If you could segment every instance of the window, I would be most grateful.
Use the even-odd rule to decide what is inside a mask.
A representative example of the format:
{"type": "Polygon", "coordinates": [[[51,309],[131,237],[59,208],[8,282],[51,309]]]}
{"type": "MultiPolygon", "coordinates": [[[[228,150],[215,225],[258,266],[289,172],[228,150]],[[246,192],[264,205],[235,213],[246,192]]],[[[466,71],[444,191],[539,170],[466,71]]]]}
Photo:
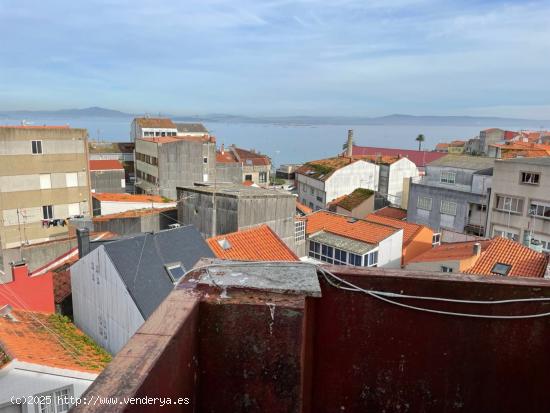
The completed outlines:
{"type": "Polygon", "coordinates": [[[310,241],[309,244],[309,256],[314,258],[316,259],[320,259],[320,244],[316,242],[312,241],[310,241]]]}
{"type": "Polygon", "coordinates": [[[266,183],[267,181],[267,172],[259,172],[259,182],[262,183],[266,183]]]}
{"type": "Polygon", "coordinates": [[[457,211],[457,203],[452,201],[442,200],[441,203],[440,208],[440,212],[443,214],[452,215],[456,215],[457,211]]]}
{"type": "Polygon", "coordinates": [[[444,171],[442,171],[440,177],[440,182],[442,183],[451,184],[455,184],[456,180],[456,172],[444,171]]]}
{"type": "Polygon", "coordinates": [[[323,198],[319,196],[317,196],[316,199],[318,202],[323,202],[323,198]]]}
{"type": "Polygon", "coordinates": [[[171,264],[167,264],[165,267],[166,270],[173,282],[175,282],[182,278],[185,274],[185,269],[181,263],[175,263],[171,264]]]}
{"type": "Polygon", "coordinates": [[[550,218],[550,204],[539,201],[532,201],[530,205],[529,212],[530,215],[532,216],[544,218],[550,218]]]}
{"type": "Polygon", "coordinates": [[[334,248],[333,247],[322,244],[321,245],[321,260],[325,262],[332,263],[333,263],[333,252],[334,248]]]}
{"type": "Polygon", "coordinates": [[[506,276],[509,272],[511,268],[511,266],[507,264],[501,263],[496,263],[493,267],[491,271],[493,273],[499,275],[506,276]]]}
{"type": "Polygon", "coordinates": [[[203,163],[206,164],[208,163],[208,158],[207,157],[203,157],[203,163]]]}
{"type": "Polygon", "coordinates": [[[527,172],[521,172],[521,183],[523,184],[538,185],[540,180],[540,175],[539,173],[527,172]]]}
{"type": "Polygon", "coordinates": [[[417,208],[419,209],[431,211],[432,207],[432,198],[426,197],[418,197],[417,204],[417,208]]]}
{"type": "Polygon", "coordinates": [[[68,412],[71,406],[70,403],[73,395],[72,386],[48,393],[43,393],[35,396],[39,402],[38,407],[38,411],[41,413],[61,413],[68,412]]]}
{"type": "Polygon", "coordinates": [[[298,242],[305,240],[305,221],[303,220],[296,220],[295,223],[295,241],[298,242]]]}
{"type": "Polygon", "coordinates": [[[523,209],[523,199],[521,198],[509,197],[511,196],[496,195],[495,209],[500,210],[505,212],[518,213],[522,213],[523,209]]]}
{"type": "Polygon", "coordinates": [[[441,244],[441,233],[434,233],[432,239],[432,246],[437,246],[441,244]]]}
{"type": "Polygon", "coordinates": [[[53,206],[51,205],[44,205],[46,206],[42,206],[43,215],[43,219],[47,220],[48,219],[53,219],[53,206]]]}
{"type": "Polygon", "coordinates": [[[245,177],[245,181],[252,181],[252,175],[250,174],[246,174],[245,177]]]}
{"type": "Polygon", "coordinates": [[[78,187],[78,175],[75,171],[75,173],[66,173],[66,186],[69,187],[78,187]]]}
{"type": "Polygon", "coordinates": [[[32,153],[35,154],[42,154],[42,141],[38,140],[33,140],[32,143],[32,153]]]}
{"type": "Polygon", "coordinates": [[[40,174],[40,189],[51,189],[51,174],[40,174]]]}
{"type": "Polygon", "coordinates": [[[377,250],[369,252],[365,257],[364,264],[364,266],[371,267],[377,266],[378,260],[378,250],[377,250]]]}
{"type": "Polygon", "coordinates": [[[73,216],[80,215],[80,207],[79,203],[72,203],[68,205],[68,210],[69,216],[73,216]]]}
{"type": "Polygon", "coordinates": [[[447,273],[451,273],[453,272],[453,268],[446,266],[441,266],[441,272],[447,273]]]}
{"type": "Polygon", "coordinates": [[[520,240],[519,239],[519,234],[514,232],[512,232],[509,230],[502,230],[494,229],[493,232],[493,237],[499,236],[510,239],[516,241],[520,240]]]}
{"type": "Polygon", "coordinates": [[[121,188],[125,188],[126,187],[125,180],[123,177],[121,180],[121,188]]]}
{"type": "Polygon", "coordinates": [[[346,251],[335,248],[334,261],[335,264],[343,265],[347,265],[347,257],[348,253],[346,251]]]}
{"type": "Polygon", "coordinates": [[[361,266],[362,264],[362,256],[357,254],[349,253],[349,257],[348,262],[350,265],[357,266],[361,266]]]}

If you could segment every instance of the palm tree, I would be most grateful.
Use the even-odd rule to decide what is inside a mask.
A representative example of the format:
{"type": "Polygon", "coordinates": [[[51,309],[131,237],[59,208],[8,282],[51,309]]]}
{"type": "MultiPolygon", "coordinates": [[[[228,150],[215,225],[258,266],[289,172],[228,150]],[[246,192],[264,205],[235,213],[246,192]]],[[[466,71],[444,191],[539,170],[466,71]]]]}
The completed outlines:
{"type": "Polygon", "coordinates": [[[415,140],[418,142],[418,148],[419,152],[421,150],[422,142],[426,141],[425,140],[425,138],[423,134],[419,134],[416,138],[415,140]]]}

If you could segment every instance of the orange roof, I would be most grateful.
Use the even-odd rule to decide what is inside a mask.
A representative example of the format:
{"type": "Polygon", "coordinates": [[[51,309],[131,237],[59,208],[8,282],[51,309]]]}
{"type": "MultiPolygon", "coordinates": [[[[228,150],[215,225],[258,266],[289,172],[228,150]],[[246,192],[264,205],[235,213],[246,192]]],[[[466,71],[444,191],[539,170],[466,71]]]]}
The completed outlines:
{"type": "Polygon", "coordinates": [[[108,221],[114,219],[132,218],[163,213],[167,211],[174,210],[177,208],[173,207],[168,207],[166,208],[149,208],[129,210],[127,211],[105,215],[97,216],[93,218],[93,222],[99,222],[108,221]]]}
{"type": "Polygon", "coordinates": [[[216,157],[216,161],[222,163],[233,163],[238,162],[236,158],[232,152],[227,150],[222,151],[224,152],[219,151],[217,152],[216,157]]]}
{"type": "Polygon", "coordinates": [[[409,243],[413,241],[415,237],[422,229],[427,227],[419,224],[411,223],[392,218],[387,217],[374,214],[369,214],[365,219],[368,221],[391,226],[392,227],[398,229],[403,229],[403,247],[406,247],[409,243]]]}
{"type": "Polygon", "coordinates": [[[448,143],[438,143],[435,148],[437,149],[444,150],[442,149],[446,149],[451,145],[448,143]]]}
{"type": "Polygon", "coordinates": [[[435,261],[458,260],[464,259],[474,256],[473,249],[474,244],[479,242],[483,252],[491,244],[491,240],[483,240],[479,241],[468,241],[462,242],[444,243],[429,250],[415,257],[409,261],[409,263],[416,262],[430,262],[435,261]]]}
{"type": "Polygon", "coordinates": [[[296,209],[298,209],[300,211],[305,215],[307,215],[313,212],[313,210],[307,206],[297,201],[296,202],[296,209]]]}
{"type": "Polygon", "coordinates": [[[325,211],[317,211],[305,217],[306,221],[306,233],[310,235],[322,230],[331,233],[371,244],[377,244],[381,241],[387,238],[397,231],[395,228],[389,226],[363,220],[351,218],[347,216],[325,211]]]}
{"type": "Polygon", "coordinates": [[[171,119],[167,118],[151,118],[145,117],[147,118],[137,118],[135,119],[138,125],[143,128],[157,128],[172,129],[176,129],[176,126],[171,119]]]}
{"type": "Polygon", "coordinates": [[[397,161],[402,158],[400,156],[376,155],[355,155],[354,158],[355,158],[371,162],[380,164],[389,165],[397,161]]]}
{"type": "Polygon", "coordinates": [[[238,148],[233,145],[223,151],[218,151],[216,155],[216,161],[222,163],[234,163],[241,162],[245,164],[251,164],[255,166],[264,165],[270,165],[271,161],[269,157],[265,155],[251,151],[238,148]]]}
{"type": "Polygon", "coordinates": [[[214,253],[218,258],[231,260],[250,261],[298,261],[299,259],[290,249],[271,229],[268,225],[264,224],[263,225],[253,228],[209,238],[207,242],[214,253]],[[224,249],[219,243],[227,240],[228,248],[224,249]]]}
{"type": "Polygon", "coordinates": [[[380,209],[374,212],[375,215],[382,216],[390,218],[392,218],[403,221],[407,218],[407,210],[395,207],[390,206],[386,206],[386,207],[380,209]]]}
{"type": "Polygon", "coordinates": [[[31,125],[16,125],[12,126],[8,125],[0,125],[0,128],[4,128],[25,129],[68,129],[69,125],[50,126],[46,125],[39,126],[38,124],[37,126],[31,125]]]}
{"type": "Polygon", "coordinates": [[[480,275],[499,275],[492,272],[494,266],[498,263],[506,264],[511,266],[510,270],[506,276],[544,277],[549,260],[545,254],[537,252],[515,241],[500,237],[494,238],[486,250],[476,262],[473,267],[465,271],[464,273],[480,275]]]}
{"type": "Polygon", "coordinates": [[[247,180],[243,182],[243,185],[246,186],[251,186],[255,183],[254,182],[250,180],[247,180]]]}
{"type": "Polygon", "coordinates": [[[153,202],[158,203],[162,203],[171,202],[160,196],[156,195],[146,195],[144,194],[138,195],[122,193],[95,193],[91,196],[100,201],[125,202],[130,202],[149,203],[153,202]]]}
{"type": "Polygon", "coordinates": [[[55,314],[49,314],[17,310],[12,310],[11,314],[16,318],[17,322],[12,321],[4,317],[0,317],[0,348],[9,358],[25,362],[59,368],[94,373],[98,373],[104,368],[111,358],[107,353],[91,343],[91,340],[73,325],[68,318],[55,314]]]}
{"type": "Polygon", "coordinates": [[[124,170],[124,168],[121,162],[117,160],[90,160],[89,163],[89,168],[91,171],[106,170],[124,170]]]}

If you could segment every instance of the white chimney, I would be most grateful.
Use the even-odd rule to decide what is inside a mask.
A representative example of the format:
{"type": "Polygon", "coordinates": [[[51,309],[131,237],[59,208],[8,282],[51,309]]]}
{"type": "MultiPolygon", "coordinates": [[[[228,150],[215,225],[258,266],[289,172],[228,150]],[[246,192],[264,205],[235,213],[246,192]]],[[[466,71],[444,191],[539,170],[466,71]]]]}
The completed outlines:
{"type": "Polygon", "coordinates": [[[348,157],[352,157],[353,155],[353,131],[351,128],[348,132],[347,142],[346,155],[348,157]]]}
{"type": "Polygon", "coordinates": [[[473,244],[473,253],[475,256],[479,256],[481,253],[481,244],[478,242],[477,242],[473,244]]]}

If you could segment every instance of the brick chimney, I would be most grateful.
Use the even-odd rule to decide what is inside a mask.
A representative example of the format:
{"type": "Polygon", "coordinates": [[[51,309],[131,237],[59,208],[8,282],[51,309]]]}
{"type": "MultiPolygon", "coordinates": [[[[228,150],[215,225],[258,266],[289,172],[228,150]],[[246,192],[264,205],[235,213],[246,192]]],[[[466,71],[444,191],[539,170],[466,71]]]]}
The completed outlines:
{"type": "Polygon", "coordinates": [[[25,261],[23,260],[21,261],[11,262],[12,280],[14,282],[24,277],[28,277],[29,275],[28,267],[25,261]]]}
{"type": "Polygon", "coordinates": [[[90,243],[89,230],[86,228],[79,228],[76,230],[77,236],[78,252],[79,258],[81,258],[86,255],[90,252],[90,243]]]}
{"type": "Polygon", "coordinates": [[[353,130],[349,128],[348,133],[347,141],[346,156],[348,157],[352,157],[353,155],[353,130]]]}

